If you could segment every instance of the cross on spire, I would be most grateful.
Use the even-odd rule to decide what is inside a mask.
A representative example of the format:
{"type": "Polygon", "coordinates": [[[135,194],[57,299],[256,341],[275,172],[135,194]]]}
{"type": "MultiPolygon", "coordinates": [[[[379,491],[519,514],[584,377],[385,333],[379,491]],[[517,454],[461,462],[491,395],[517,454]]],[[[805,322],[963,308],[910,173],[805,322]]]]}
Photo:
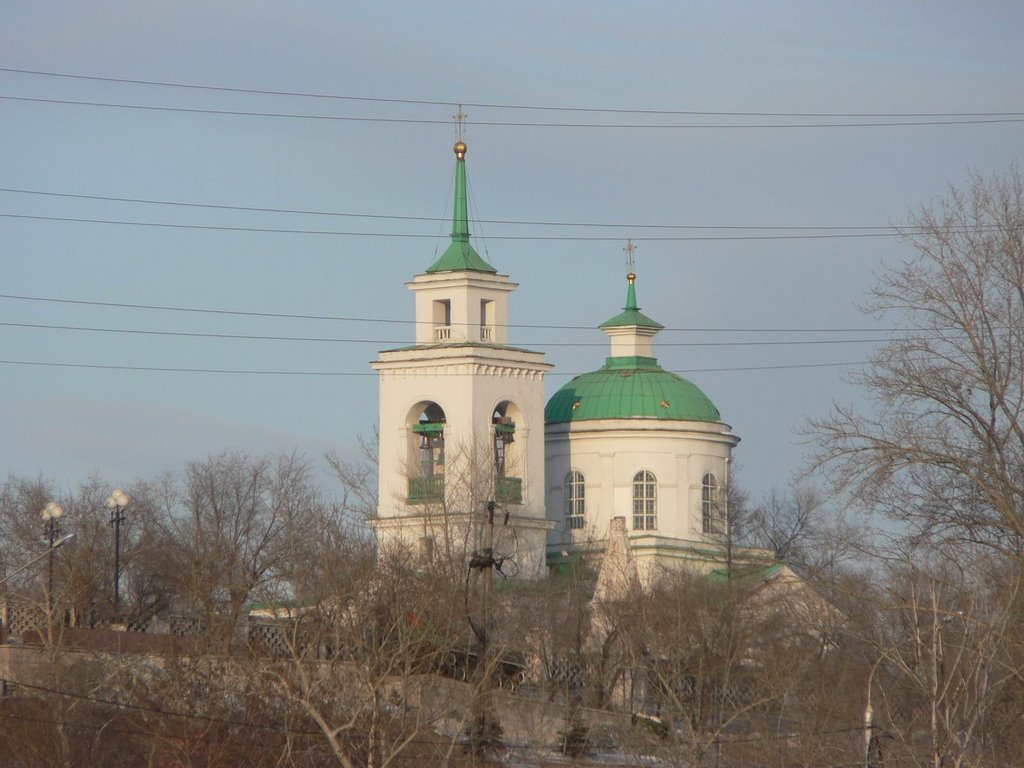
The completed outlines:
{"type": "Polygon", "coordinates": [[[631,276],[635,274],[634,265],[634,251],[636,250],[636,246],[632,243],[631,239],[629,239],[626,246],[622,249],[627,253],[627,264],[628,272],[631,276]]]}
{"type": "Polygon", "coordinates": [[[468,116],[467,114],[463,112],[462,105],[459,103],[457,113],[452,116],[456,122],[457,136],[457,141],[463,141],[463,132],[464,122],[468,116]]]}

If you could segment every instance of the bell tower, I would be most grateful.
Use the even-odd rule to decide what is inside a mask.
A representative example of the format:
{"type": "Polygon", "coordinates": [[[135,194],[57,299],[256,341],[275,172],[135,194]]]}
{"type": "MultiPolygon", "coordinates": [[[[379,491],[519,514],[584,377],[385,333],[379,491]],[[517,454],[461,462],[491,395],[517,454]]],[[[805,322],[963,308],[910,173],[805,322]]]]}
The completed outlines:
{"type": "Polygon", "coordinates": [[[543,573],[547,524],[544,507],[544,373],[551,368],[540,353],[509,346],[509,295],[518,287],[481,257],[470,243],[466,172],[467,145],[459,138],[454,147],[456,160],[451,242],[439,258],[407,285],[415,297],[415,344],[381,352],[372,366],[379,374],[380,415],[379,496],[375,527],[380,551],[398,550],[421,559],[459,565],[481,544],[489,500],[505,513],[499,517],[494,555],[509,557],[506,573],[532,577],[543,573]]]}

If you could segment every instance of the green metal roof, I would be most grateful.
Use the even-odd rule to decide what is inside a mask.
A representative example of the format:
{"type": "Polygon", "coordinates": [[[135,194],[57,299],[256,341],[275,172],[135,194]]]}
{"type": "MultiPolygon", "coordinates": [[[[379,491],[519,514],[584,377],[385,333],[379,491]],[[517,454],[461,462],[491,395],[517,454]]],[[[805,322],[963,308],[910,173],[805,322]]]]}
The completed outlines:
{"type": "Polygon", "coordinates": [[[467,192],[465,162],[466,144],[460,141],[455,144],[456,162],[455,195],[453,211],[452,242],[441,256],[425,272],[430,273],[453,271],[471,271],[496,273],[496,269],[487,263],[473,248],[469,241],[467,192]]]}
{"type": "Polygon", "coordinates": [[[608,357],[602,369],[575,377],[556,392],[545,407],[545,420],[548,424],[590,420],[631,418],[716,422],[720,421],[720,413],[708,397],[693,383],[660,367],[654,358],[642,357],[608,357]]]}
{"type": "Polygon", "coordinates": [[[626,304],[622,312],[599,326],[603,329],[616,327],[635,326],[651,328],[660,330],[665,327],[643,314],[637,305],[635,287],[635,275],[631,272],[628,277],[628,284],[626,304]]]}
{"type": "Polygon", "coordinates": [[[725,568],[714,569],[708,573],[708,578],[712,583],[723,584],[731,581],[746,584],[767,579],[779,572],[786,564],[781,562],[776,562],[767,565],[735,567],[731,572],[725,568]]]}

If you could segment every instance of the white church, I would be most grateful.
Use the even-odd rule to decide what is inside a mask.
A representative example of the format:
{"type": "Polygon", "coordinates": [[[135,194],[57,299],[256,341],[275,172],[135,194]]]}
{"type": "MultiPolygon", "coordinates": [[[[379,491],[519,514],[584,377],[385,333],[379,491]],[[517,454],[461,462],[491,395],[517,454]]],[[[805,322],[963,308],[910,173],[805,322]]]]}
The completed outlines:
{"type": "Polygon", "coordinates": [[[508,560],[507,575],[535,578],[573,557],[598,558],[608,549],[613,524],[642,575],[657,566],[683,565],[707,571],[724,566],[728,484],[732,449],[740,442],[709,398],[695,384],[658,366],[653,339],[663,326],[639,310],[635,272],[627,274],[624,308],[599,327],[609,336],[609,353],[600,369],[572,378],[545,403],[544,376],[552,368],[541,353],[509,345],[510,297],[517,285],[484,260],[470,244],[465,161],[467,145],[457,141],[451,244],[436,261],[406,284],[415,296],[415,342],[409,346],[380,352],[372,367],[379,372],[380,432],[379,507],[373,523],[381,550],[399,548],[427,562],[439,557],[458,563],[483,547],[488,514],[494,517],[494,552],[508,560]]]}

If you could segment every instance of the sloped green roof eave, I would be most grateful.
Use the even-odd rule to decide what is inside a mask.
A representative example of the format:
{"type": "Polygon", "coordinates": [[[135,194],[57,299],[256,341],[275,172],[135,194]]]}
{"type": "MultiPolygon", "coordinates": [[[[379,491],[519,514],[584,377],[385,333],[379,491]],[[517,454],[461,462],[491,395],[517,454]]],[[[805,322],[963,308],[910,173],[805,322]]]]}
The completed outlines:
{"type": "Polygon", "coordinates": [[[635,281],[635,274],[631,271],[627,277],[628,282],[626,303],[622,312],[599,326],[601,329],[635,326],[660,330],[665,327],[642,313],[637,303],[635,281]]]}
{"type": "Polygon", "coordinates": [[[575,377],[556,392],[548,402],[545,411],[545,422],[549,424],[593,420],[636,418],[675,421],[720,422],[720,412],[703,391],[689,380],[661,368],[653,357],[610,357],[602,369],[575,377]]]}
{"type": "Polygon", "coordinates": [[[490,273],[497,273],[496,269],[485,261],[475,250],[469,242],[465,241],[453,240],[443,254],[425,272],[430,274],[439,272],[458,271],[472,271],[490,273]]]}
{"type": "Polygon", "coordinates": [[[602,329],[618,327],[634,326],[650,328],[661,330],[664,326],[645,315],[637,309],[627,308],[617,315],[599,326],[602,329]]]}

